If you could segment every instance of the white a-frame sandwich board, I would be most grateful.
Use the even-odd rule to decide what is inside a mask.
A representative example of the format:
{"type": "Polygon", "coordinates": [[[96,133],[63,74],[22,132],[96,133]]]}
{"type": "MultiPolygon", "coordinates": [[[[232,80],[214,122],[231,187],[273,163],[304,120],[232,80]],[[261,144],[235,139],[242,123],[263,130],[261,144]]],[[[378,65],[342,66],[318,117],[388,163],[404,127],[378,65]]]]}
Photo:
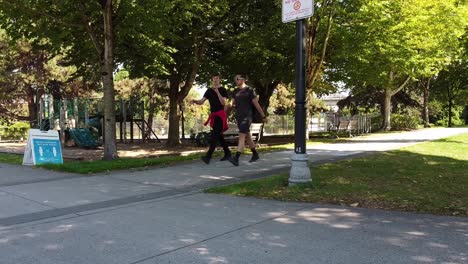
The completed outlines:
{"type": "Polygon", "coordinates": [[[30,129],[28,134],[28,138],[23,159],[23,165],[31,165],[51,163],[54,164],[62,164],[63,162],[62,151],[58,131],[52,130],[46,131],[42,131],[38,129],[30,129]]]}

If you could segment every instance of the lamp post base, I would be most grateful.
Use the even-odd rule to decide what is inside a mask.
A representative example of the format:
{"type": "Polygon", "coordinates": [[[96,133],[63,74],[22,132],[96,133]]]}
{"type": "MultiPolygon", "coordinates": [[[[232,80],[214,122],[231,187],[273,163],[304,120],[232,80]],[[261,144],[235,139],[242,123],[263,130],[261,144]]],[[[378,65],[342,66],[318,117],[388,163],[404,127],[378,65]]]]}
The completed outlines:
{"type": "Polygon", "coordinates": [[[292,164],[289,177],[289,186],[297,185],[299,184],[308,183],[312,181],[311,177],[311,173],[310,169],[308,165],[308,155],[306,154],[298,154],[294,153],[291,157],[292,164]]]}

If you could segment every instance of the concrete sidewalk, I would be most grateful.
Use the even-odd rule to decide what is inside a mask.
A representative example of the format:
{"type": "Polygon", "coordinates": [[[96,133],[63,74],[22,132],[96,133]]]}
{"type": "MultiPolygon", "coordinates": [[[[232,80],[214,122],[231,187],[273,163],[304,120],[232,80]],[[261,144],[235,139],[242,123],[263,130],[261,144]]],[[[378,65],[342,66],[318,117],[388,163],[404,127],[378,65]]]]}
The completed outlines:
{"type": "MultiPolygon", "coordinates": [[[[0,245],[1,263],[268,263],[468,263],[468,219],[462,218],[409,214],[333,206],[280,202],[205,194],[198,192],[204,188],[263,176],[289,170],[291,151],[266,153],[258,163],[249,164],[244,156],[239,167],[234,167],[227,162],[214,162],[208,166],[201,162],[191,162],[165,168],[156,168],[140,171],[124,171],[89,176],[55,173],[39,169],[0,164],[0,245]]],[[[352,143],[318,145],[308,150],[312,164],[347,158],[372,152],[398,148],[427,140],[468,132],[468,129],[431,129],[359,139],[352,143]]]]}

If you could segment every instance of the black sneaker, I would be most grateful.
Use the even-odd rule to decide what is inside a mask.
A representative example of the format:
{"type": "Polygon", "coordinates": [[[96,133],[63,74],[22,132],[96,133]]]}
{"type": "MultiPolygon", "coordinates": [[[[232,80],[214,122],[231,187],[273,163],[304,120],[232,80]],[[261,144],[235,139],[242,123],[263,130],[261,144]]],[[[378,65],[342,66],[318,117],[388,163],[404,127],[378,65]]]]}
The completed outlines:
{"type": "Polygon", "coordinates": [[[232,157],[228,158],[229,163],[230,162],[235,166],[239,166],[239,159],[236,157],[232,157]]]}
{"type": "Polygon", "coordinates": [[[210,158],[205,156],[202,156],[201,159],[204,163],[209,164],[210,162],[210,158]]]}
{"type": "Polygon", "coordinates": [[[224,157],[221,158],[220,161],[224,161],[229,160],[230,157],[231,159],[231,154],[225,154],[224,157]]]}
{"type": "Polygon", "coordinates": [[[259,156],[258,153],[254,153],[249,161],[250,162],[254,162],[258,160],[259,160],[259,156]]]}

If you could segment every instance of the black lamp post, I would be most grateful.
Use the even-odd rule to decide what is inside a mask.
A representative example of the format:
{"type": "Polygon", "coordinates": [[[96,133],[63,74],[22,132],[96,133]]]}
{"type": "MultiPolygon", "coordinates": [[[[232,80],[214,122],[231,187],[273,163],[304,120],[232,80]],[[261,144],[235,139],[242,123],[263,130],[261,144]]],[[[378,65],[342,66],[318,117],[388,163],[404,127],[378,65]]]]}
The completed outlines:
{"type": "Polygon", "coordinates": [[[305,19],[300,19],[296,21],[296,79],[295,124],[295,144],[294,153],[291,158],[292,164],[289,179],[289,185],[293,185],[310,182],[311,180],[311,174],[308,165],[308,157],[306,151],[306,106],[305,102],[306,98],[305,93],[305,19]]]}
{"type": "Polygon", "coordinates": [[[296,36],[297,40],[296,47],[296,64],[295,68],[296,74],[296,84],[295,107],[295,154],[306,154],[306,143],[305,138],[306,128],[305,124],[306,118],[306,110],[307,108],[305,102],[306,99],[305,92],[305,27],[304,18],[296,21],[296,36]]]}

